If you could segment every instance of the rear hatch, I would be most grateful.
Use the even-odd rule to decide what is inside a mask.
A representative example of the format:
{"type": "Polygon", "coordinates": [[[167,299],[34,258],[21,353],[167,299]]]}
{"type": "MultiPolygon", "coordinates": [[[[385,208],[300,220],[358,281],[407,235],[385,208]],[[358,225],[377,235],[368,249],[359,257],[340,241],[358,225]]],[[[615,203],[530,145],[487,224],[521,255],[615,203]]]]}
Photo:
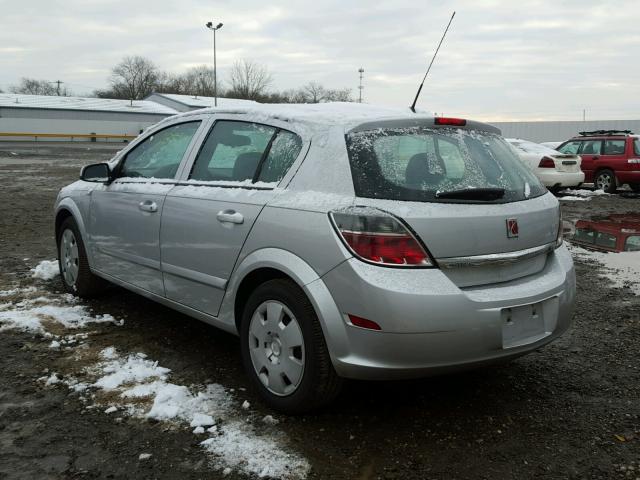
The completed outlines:
{"type": "Polygon", "coordinates": [[[564,154],[558,153],[550,156],[554,161],[556,169],[561,172],[576,173],[581,171],[581,159],[578,155],[564,154]]]}
{"type": "Polygon", "coordinates": [[[372,128],[368,125],[357,128],[347,134],[347,144],[358,203],[391,213],[403,221],[423,243],[431,256],[449,278],[461,288],[503,282],[537,273],[543,269],[558,234],[559,208],[557,201],[515,155],[496,129],[473,122],[457,128],[435,125],[432,119],[420,125],[397,122],[372,128]]]}

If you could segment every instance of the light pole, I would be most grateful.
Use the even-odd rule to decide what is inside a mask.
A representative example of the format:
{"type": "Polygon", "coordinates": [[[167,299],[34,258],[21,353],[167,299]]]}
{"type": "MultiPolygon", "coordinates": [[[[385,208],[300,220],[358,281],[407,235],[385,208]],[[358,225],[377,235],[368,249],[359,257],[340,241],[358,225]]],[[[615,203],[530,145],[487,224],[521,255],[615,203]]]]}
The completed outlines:
{"type": "Polygon", "coordinates": [[[207,28],[213,31],[213,36],[214,42],[213,40],[214,52],[214,106],[217,107],[217,76],[216,53],[216,31],[223,27],[223,23],[218,23],[215,27],[212,21],[206,23],[207,28]]]}
{"type": "Polygon", "coordinates": [[[362,67],[358,69],[360,81],[359,85],[358,90],[359,88],[359,98],[358,102],[361,103],[362,103],[362,91],[364,87],[363,84],[363,78],[364,70],[362,67]]]}

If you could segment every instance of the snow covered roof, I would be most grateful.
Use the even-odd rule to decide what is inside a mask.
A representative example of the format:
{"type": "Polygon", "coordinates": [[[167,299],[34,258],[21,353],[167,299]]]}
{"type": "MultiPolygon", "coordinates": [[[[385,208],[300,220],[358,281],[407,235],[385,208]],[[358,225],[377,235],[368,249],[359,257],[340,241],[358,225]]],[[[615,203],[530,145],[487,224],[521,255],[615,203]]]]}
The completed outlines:
{"type": "Polygon", "coordinates": [[[312,124],[325,125],[334,125],[355,126],[369,121],[414,118],[430,118],[434,115],[425,111],[421,111],[416,114],[412,113],[409,108],[384,107],[348,102],[331,102],[315,104],[255,104],[228,108],[220,106],[216,108],[209,108],[198,110],[197,113],[230,113],[251,115],[254,120],[265,119],[276,119],[286,121],[294,121],[312,124]]]}
{"type": "MultiPolygon", "coordinates": [[[[158,93],[153,93],[145,98],[153,101],[153,96],[157,96],[166,98],[192,108],[200,108],[213,107],[215,101],[214,97],[186,95],[178,94],[158,93]]],[[[225,98],[218,97],[217,101],[218,107],[232,107],[248,105],[256,105],[259,103],[251,100],[225,98]]]]}
{"type": "Polygon", "coordinates": [[[66,110],[91,111],[110,112],[131,113],[154,114],[167,116],[177,114],[176,110],[161,104],[151,101],[143,100],[137,101],[95,98],[14,94],[4,93],[0,93],[0,107],[13,108],[45,109],[66,110]]]}

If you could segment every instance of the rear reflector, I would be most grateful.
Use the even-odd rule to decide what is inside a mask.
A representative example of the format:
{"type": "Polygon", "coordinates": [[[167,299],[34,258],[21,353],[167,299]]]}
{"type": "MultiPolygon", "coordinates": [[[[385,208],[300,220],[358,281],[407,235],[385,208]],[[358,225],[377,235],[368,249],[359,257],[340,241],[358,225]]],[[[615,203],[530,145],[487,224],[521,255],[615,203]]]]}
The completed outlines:
{"type": "Polygon", "coordinates": [[[553,159],[549,157],[545,156],[543,156],[538,166],[540,168],[555,168],[555,163],[553,159]]]}
{"type": "Polygon", "coordinates": [[[436,117],[434,120],[435,125],[442,125],[461,126],[465,126],[467,122],[466,119],[455,118],[447,117],[436,117]]]}
{"type": "Polygon", "coordinates": [[[389,213],[374,208],[353,206],[329,214],[338,233],[350,251],[359,259],[380,265],[406,267],[433,266],[428,254],[411,232],[397,219],[389,213]]]}
{"type": "Polygon", "coordinates": [[[348,314],[349,319],[353,325],[359,327],[372,330],[382,330],[380,326],[376,323],[372,321],[352,314],[348,314]]]}

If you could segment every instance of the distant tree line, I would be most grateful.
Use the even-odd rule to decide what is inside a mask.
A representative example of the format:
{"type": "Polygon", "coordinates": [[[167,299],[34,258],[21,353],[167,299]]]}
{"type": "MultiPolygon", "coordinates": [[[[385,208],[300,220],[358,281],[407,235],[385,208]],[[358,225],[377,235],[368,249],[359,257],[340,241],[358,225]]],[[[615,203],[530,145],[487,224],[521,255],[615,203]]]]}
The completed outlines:
{"type": "MultiPolygon", "coordinates": [[[[181,74],[173,74],[162,71],[151,60],[138,56],[128,56],[112,69],[112,74],[109,80],[109,88],[93,92],[96,96],[106,98],[116,98],[140,100],[153,92],[206,96],[214,96],[214,74],[213,69],[205,65],[194,67],[181,74]]],[[[316,103],[334,101],[352,102],[351,89],[329,89],[316,82],[311,82],[299,88],[282,91],[272,91],[273,77],[265,66],[249,60],[238,60],[233,64],[224,81],[218,76],[218,96],[232,98],[253,100],[265,103],[316,103]]]]}
{"type": "MultiPolygon", "coordinates": [[[[108,88],[94,91],[93,97],[141,100],[153,92],[180,94],[198,96],[214,96],[214,74],[213,69],[205,65],[194,67],[181,74],[175,74],[162,71],[149,59],[139,56],[126,56],[112,69],[108,88]]],[[[350,88],[330,89],[314,81],[295,89],[277,91],[272,89],[273,77],[265,66],[249,60],[239,60],[234,63],[223,82],[218,73],[217,96],[222,97],[253,100],[264,103],[315,103],[335,101],[354,102],[350,88]]],[[[68,96],[72,95],[70,90],[51,81],[26,78],[22,78],[19,84],[10,86],[8,91],[15,93],[38,95],[59,95],[68,96]]]]}

